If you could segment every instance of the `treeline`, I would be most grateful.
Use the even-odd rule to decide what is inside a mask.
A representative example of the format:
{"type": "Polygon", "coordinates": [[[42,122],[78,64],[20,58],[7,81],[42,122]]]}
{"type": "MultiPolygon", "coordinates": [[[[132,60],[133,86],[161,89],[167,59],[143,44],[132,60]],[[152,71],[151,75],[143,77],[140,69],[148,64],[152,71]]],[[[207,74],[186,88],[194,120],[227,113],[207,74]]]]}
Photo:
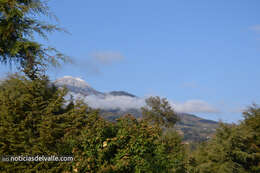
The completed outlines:
{"type": "Polygon", "coordinates": [[[189,150],[189,146],[183,143],[180,135],[173,128],[178,118],[166,100],[158,97],[152,97],[147,100],[147,106],[143,109],[143,118],[138,120],[130,115],[123,116],[114,122],[107,121],[99,115],[99,111],[91,108],[79,100],[69,102],[63,98],[67,93],[66,89],[61,89],[51,84],[47,77],[39,77],[33,80],[16,74],[10,76],[0,83],[0,156],[43,156],[74,156],[74,162],[0,162],[0,172],[53,172],[145,172],[216,173],[258,173],[260,169],[260,108],[253,106],[244,113],[244,120],[238,125],[228,125],[222,124],[212,139],[204,143],[197,145],[195,150],[189,150]]]}
{"type": "Polygon", "coordinates": [[[4,64],[16,64],[21,73],[8,76],[0,84],[0,157],[11,156],[35,156],[39,155],[50,156],[74,156],[74,162],[0,162],[0,172],[10,173],[15,172],[114,172],[139,172],[210,173],[260,173],[260,108],[254,105],[244,112],[244,120],[237,125],[221,125],[216,134],[210,141],[196,145],[195,150],[190,150],[188,145],[183,143],[180,135],[174,130],[174,126],[178,120],[176,114],[167,101],[158,97],[152,97],[146,100],[147,105],[142,110],[142,118],[137,120],[132,115],[127,115],[118,119],[114,122],[107,121],[100,115],[99,111],[91,108],[80,100],[65,100],[64,97],[67,93],[66,89],[61,89],[52,85],[45,73],[48,64],[57,65],[59,59],[64,60],[68,58],[53,48],[46,47],[33,39],[34,34],[37,33],[44,38],[47,38],[47,33],[62,30],[54,25],[49,25],[38,20],[39,15],[50,15],[47,4],[40,0],[0,0],[0,61],[4,64]]]}
{"type": "Polygon", "coordinates": [[[59,89],[50,83],[46,77],[39,78],[32,80],[23,76],[13,75],[1,83],[0,88],[0,155],[3,156],[43,156],[74,156],[74,162],[0,162],[0,172],[87,172],[181,172],[185,171],[185,154],[184,147],[181,143],[181,138],[176,132],[166,133],[159,127],[162,125],[173,126],[177,120],[172,109],[168,105],[167,100],[154,97],[149,99],[150,103],[145,109],[145,118],[141,120],[136,120],[132,115],[127,115],[114,122],[107,121],[99,115],[99,111],[90,108],[82,102],[78,101],[68,103],[64,98],[66,91],[65,89],[59,89]]]}
{"type": "Polygon", "coordinates": [[[188,168],[189,172],[202,173],[213,173],[217,172],[230,173],[255,173],[260,172],[260,108],[254,105],[242,114],[244,114],[244,120],[237,125],[226,125],[222,124],[216,133],[214,138],[204,144],[198,145],[196,150],[188,156],[188,168]]]}

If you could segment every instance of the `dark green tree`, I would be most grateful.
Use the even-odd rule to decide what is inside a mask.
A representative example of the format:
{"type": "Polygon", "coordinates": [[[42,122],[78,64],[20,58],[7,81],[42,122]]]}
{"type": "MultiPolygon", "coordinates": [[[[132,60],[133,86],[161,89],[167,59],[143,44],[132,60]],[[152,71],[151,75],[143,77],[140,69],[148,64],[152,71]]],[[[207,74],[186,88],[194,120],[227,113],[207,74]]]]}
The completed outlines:
{"type": "Polygon", "coordinates": [[[32,79],[36,78],[40,74],[45,71],[47,64],[58,65],[59,60],[68,60],[68,57],[67,57],[56,50],[55,48],[42,45],[34,39],[35,34],[38,34],[41,38],[48,39],[47,34],[55,31],[59,31],[63,30],[55,25],[49,24],[39,20],[40,17],[45,16],[51,16],[46,1],[38,0],[1,0],[0,3],[0,62],[6,64],[8,63],[18,65],[18,68],[23,71],[26,75],[32,79]]]}
{"type": "Polygon", "coordinates": [[[208,143],[200,147],[194,154],[190,159],[190,163],[189,168],[190,172],[199,173],[210,173],[214,172],[229,173],[256,173],[260,172],[260,120],[260,110],[257,106],[253,106],[243,113],[245,118],[239,125],[228,125],[222,124],[220,128],[218,129],[215,137],[208,143]]]}
{"type": "MultiPolygon", "coordinates": [[[[86,124],[87,114],[92,111],[87,106],[82,103],[66,103],[64,97],[66,94],[66,90],[58,88],[52,85],[46,77],[39,78],[32,80],[21,76],[15,75],[9,77],[0,84],[0,156],[14,155],[17,156],[21,155],[26,156],[48,155],[49,156],[53,155],[58,156],[72,155],[73,144],[77,144],[77,138],[79,135],[81,130],[86,124]]],[[[0,162],[0,172],[55,172],[73,169],[71,168],[72,162],[0,162]]]]}
{"type": "Polygon", "coordinates": [[[162,125],[168,127],[173,127],[176,123],[178,120],[177,114],[174,111],[169,103],[166,98],[161,98],[157,96],[158,97],[151,97],[147,99],[146,100],[146,106],[141,108],[143,117],[145,121],[147,121],[153,123],[157,125],[162,125]]]}

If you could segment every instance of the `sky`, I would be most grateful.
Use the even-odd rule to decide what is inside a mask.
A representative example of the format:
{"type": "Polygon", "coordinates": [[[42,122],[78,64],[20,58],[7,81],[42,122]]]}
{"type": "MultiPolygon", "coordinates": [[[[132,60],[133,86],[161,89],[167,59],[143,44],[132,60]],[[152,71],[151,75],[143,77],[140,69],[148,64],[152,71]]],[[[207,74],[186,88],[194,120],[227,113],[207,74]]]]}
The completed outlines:
{"type": "MultiPolygon", "coordinates": [[[[199,109],[190,111],[201,117],[214,120],[220,120],[226,122],[237,122],[243,118],[241,111],[254,103],[260,103],[260,82],[258,78],[260,71],[260,16],[260,0],[246,0],[220,0],[216,1],[200,0],[193,1],[167,0],[162,1],[154,0],[118,0],[100,1],[80,0],[74,1],[60,0],[49,2],[50,10],[59,18],[58,25],[66,29],[71,34],[61,33],[55,33],[51,34],[48,41],[44,41],[36,37],[37,40],[55,47],[62,52],[70,56],[73,62],[69,64],[64,64],[58,69],[50,68],[48,72],[52,80],[68,75],[82,78],[94,88],[100,91],[105,92],[116,90],[123,90],[141,97],[152,95],[158,95],[186,108],[194,107],[199,109]]],[[[12,72],[16,70],[0,65],[0,73],[2,77],[8,72],[12,72]]],[[[51,18],[49,22],[56,23],[51,18]]]]}

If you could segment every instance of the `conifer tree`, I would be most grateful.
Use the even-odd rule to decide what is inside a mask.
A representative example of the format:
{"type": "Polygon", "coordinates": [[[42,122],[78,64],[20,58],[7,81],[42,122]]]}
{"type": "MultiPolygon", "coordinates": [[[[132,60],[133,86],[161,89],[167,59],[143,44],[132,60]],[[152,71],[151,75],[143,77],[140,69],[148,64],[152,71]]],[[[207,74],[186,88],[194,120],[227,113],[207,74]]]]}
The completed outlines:
{"type": "Polygon", "coordinates": [[[6,64],[8,63],[17,65],[26,75],[32,79],[36,78],[40,73],[45,71],[47,64],[58,65],[59,60],[68,60],[68,58],[64,55],[59,52],[54,48],[42,45],[34,39],[35,34],[37,34],[44,39],[48,39],[47,34],[56,31],[61,31],[62,29],[57,27],[56,25],[48,24],[38,19],[42,16],[51,17],[46,1],[38,0],[1,0],[0,3],[0,62],[6,64]]]}
{"type": "MultiPolygon", "coordinates": [[[[0,85],[0,156],[6,156],[10,155],[19,156],[21,155],[26,156],[48,155],[63,156],[68,155],[72,156],[72,149],[74,144],[77,143],[77,137],[80,133],[80,131],[86,124],[87,112],[90,111],[88,107],[82,103],[71,103],[67,105],[64,96],[66,95],[66,91],[58,88],[50,84],[48,78],[44,77],[32,80],[18,75],[14,75],[3,81],[0,85]]],[[[70,162],[0,162],[0,172],[57,172],[63,170],[70,170],[72,163],[70,162]]]]}
{"type": "Polygon", "coordinates": [[[245,118],[240,124],[236,125],[228,125],[222,124],[220,128],[218,129],[215,137],[208,143],[199,148],[190,159],[190,163],[189,168],[190,172],[199,173],[223,172],[224,173],[256,173],[260,172],[260,120],[260,108],[253,106],[243,113],[245,118]]]}

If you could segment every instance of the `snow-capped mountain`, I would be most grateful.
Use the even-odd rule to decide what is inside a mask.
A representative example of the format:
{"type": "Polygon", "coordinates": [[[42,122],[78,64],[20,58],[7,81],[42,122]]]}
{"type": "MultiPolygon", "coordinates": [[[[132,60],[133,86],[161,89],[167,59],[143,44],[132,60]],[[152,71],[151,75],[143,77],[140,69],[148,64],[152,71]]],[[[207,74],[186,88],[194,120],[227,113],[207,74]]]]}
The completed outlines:
{"type": "Polygon", "coordinates": [[[118,109],[123,110],[134,109],[139,108],[144,105],[144,100],[143,98],[139,98],[134,95],[124,91],[114,91],[105,93],[98,91],[93,88],[83,80],[82,79],[70,76],[65,76],[55,81],[54,84],[59,87],[64,87],[68,88],[69,91],[65,99],[70,99],[71,95],[74,99],[79,99],[84,101],[85,102],[90,106],[94,108],[98,108],[106,110],[113,109],[118,109]]]}
{"type": "Polygon", "coordinates": [[[133,98],[137,96],[124,91],[113,91],[106,93],[101,92],[96,90],[93,88],[86,82],[82,79],[77,77],[67,76],[63,76],[65,77],[60,78],[55,81],[54,82],[55,85],[59,87],[64,87],[64,86],[68,88],[70,93],[74,96],[78,96],[82,98],[86,97],[87,96],[97,96],[102,98],[106,97],[117,96],[122,96],[131,97],[133,98]]]}
{"type": "Polygon", "coordinates": [[[64,87],[64,86],[68,88],[70,92],[76,93],[77,94],[81,94],[83,96],[95,95],[96,96],[102,96],[105,94],[94,89],[87,83],[82,79],[75,77],[69,76],[65,76],[61,78],[56,80],[54,83],[56,86],[60,87],[64,87]]]}
{"type": "MultiPolygon", "coordinates": [[[[98,108],[102,110],[101,114],[109,119],[113,120],[127,113],[131,113],[133,115],[137,117],[141,117],[141,112],[140,107],[145,106],[145,98],[139,98],[134,95],[124,91],[114,91],[106,93],[101,92],[96,90],[83,80],[79,78],[70,76],[65,76],[61,78],[54,81],[54,84],[59,87],[67,87],[69,91],[68,95],[66,97],[68,100],[72,95],[74,99],[81,99],[85,102],[90,106],[94,108],[98,108]]],[[[213,134],[218,125],[218,123],[214,121],[203,119],[191,114],[183,113],[178,113],[179,117],[180,117],[181,121],[177,123],[176,128],[184,133],[184,140],[205,140],[209,136],[213,134]],[[198,135],[197,131],[201,131],[198,135]]]]}

